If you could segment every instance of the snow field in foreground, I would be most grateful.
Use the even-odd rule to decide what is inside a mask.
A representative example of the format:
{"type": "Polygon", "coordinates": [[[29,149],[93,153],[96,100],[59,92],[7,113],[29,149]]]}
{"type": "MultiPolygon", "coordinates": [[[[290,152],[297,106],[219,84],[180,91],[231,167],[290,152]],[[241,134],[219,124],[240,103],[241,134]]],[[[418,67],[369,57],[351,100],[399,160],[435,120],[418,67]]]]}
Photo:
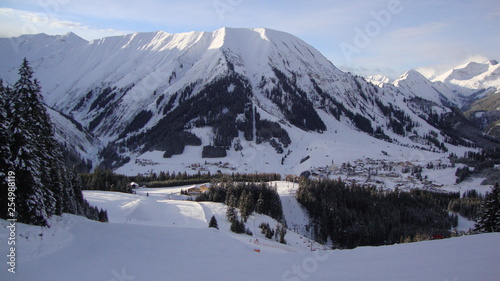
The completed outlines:
{"type": "MultiPolygon", "coordinates": [[[[297,244],[304,238],[289,231],[286,236],[288,249],[260,246],[261,253],[253,251],[257,248],[253,241],[257,239],[270,245],[280,245],[264,238],[253,225],[265,221],[274,226],[276,222],[267,216],[253,215],[246,224],[254,233],[254,237],[229,232],[229,223],[225,218],[226,205],[207,202],[201,203],[168,199],[174,189],[160,189],[138,189],[137,195],[98,191],[84,191],[85,198],[92,204],[108,210],[110,223],[101,223],[66,214],[61,217],[53,217],[50,229],[17,223],[16,230],[18,237],[16,247],[17,262],[16,274],[9,273],[5,262],[0,263],[0,280],[219,280],[429,280],[498,280],[500,273],[498,262],[500,255],[500,234],[496,233],[381,247],[360,247],[353,250],[318,251],[311,252],[305,243],[297,244]],[[212,214],[217,218],[220,230],[206,227],[212,214]]],[[[294,186],[278,181],[277,186],[283,202],[285,215],[293,221],[298,221],[302,218],[293,201],[294,186]]],[[[0,219],[0,239],[7,241],[8,230],[6,221],[0,219]]],[[[3,260],[6,243],[1,247],[3,260]]]]}

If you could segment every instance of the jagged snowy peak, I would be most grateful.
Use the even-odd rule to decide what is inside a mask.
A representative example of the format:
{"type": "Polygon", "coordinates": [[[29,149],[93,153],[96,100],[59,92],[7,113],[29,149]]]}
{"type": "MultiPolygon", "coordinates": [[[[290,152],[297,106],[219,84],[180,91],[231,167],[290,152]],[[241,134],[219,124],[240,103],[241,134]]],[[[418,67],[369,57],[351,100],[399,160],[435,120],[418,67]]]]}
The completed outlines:
{"type": "Polygon", "coordinates": [[[386,84],[390,83],[390,78],[387,77],[382,75],[372,75],[370,76],[365,77],[365,78],[367,81],[375,85],[380,87],[386,84]]]}
{"type": "Polygon", "coordinates": [[[500,90],[500,65],[495,59],[482,62],[476,62],[472,61],[452,69],[434,78],[433,81],[440,81],[444,83],[458,86],[471,89],[483,89],[492,87],[500,90]]]}

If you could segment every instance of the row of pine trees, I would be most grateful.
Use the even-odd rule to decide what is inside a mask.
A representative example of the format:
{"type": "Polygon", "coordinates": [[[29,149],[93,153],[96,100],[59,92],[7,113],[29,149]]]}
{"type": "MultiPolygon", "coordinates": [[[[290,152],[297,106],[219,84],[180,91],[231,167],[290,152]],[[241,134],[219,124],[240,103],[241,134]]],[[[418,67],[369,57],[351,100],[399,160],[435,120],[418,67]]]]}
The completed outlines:
{"type": "Polygon", "coordinates": [[[435,235],[449,236],[451,227],[456,227],[458,218],[455,214],[450,215],[447,209],[450,200],[457,198],[459,194],[437,193],[414,189],[409,192],[395,191],[381,191],[373,186],[350,184],[340,180],[326,180],[309,180],[301,181],[297,196],[298,201],[305,207],[309,214],[313,227],[312,231],[315,239],[321,242],[331,240],[335,248],[353,248],[359,246],[374,246],[392,244],[415,239],[416,235],[429,237],[435,235]]]}
{"type": "Polygon", "coordinates": [[[465,192],[461,197],[459,193],[442,193],[413,189],[408,192],[386,190],[382,191],[373,186],[347,183],[341,180],[325,180],[302,180],[297,195],[297,199],[307,210],[311,219],[312,232],[316,240],[324,243],[330,238],[335,248],[353,248],[359,246],[373,246],[391,244],[408,241],[416,241],[429,238],[436,235],[446,237],[451,236],[450,228],[457,227],[458,219],[457,213],[477,223],[472,233],[493,232],[500,231],[500,186],[496,183],[490,192],[483,197],[474,191],[465,192]]]}
{"type": "Polygon", "coordinates": [[[54,137],[54,132],[50,118],[43,102],[40,84],[33,76],[34,72],[25,58],[18,71],[19,79],[13,86],[7,85],[0,81],[0,175],[2,179],[2,186],[0,196],[0,216],[4,219],[10,218],[14,215],[18,222],[43,226],[48,226],[50,216],[65,213],[82,215],[94,220],[107,221],[107,213],[89,205],[83,197],[81,179],[74,169],[66,168],[60,147],[54,137]],[[8,172],[14,173],[16,186],[15,195],[15,214],[8,212],[8,192],[6,179],[8,172]]]}

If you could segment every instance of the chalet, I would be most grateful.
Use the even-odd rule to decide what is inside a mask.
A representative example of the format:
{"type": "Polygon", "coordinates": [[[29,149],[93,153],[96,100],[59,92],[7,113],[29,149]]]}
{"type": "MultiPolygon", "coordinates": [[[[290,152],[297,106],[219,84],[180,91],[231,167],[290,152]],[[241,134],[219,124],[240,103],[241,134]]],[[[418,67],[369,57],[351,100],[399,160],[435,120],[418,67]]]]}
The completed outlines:
{"type": "Polygon", "coordinates": [[[382,174],[379,176],[387,177],[396,178],[400,177],[400,174],[396,172],[387,172],[389,173],[382,174]]]}
{"type": "Polygon", "coordinates": [[[131,188],[138,188],[139,186],[140,185],[134,182],[131,182],[130,185],[131,188]]]}
{"type": "Polygon", "coordinates": [[[202,193],[208,190],[210,188],[205,185],[201,185],[198,187],[192,187],[188,189],[187,190],[187,194],[190,196],[198,196],[202,193]]]}
{"type": "Polygon", "coordinates": [[[210,188],[205,185],[201,185],[199,186],[200,192],[204,192],[210,190],[208,189],[210,188]]]}
{"type": "Polygon", "coordinates": [[[200,188],[196,187],[192,187],[187,190],[188,195],[193,196],[198,196],[202,193],[201,192],[200,188]]]}

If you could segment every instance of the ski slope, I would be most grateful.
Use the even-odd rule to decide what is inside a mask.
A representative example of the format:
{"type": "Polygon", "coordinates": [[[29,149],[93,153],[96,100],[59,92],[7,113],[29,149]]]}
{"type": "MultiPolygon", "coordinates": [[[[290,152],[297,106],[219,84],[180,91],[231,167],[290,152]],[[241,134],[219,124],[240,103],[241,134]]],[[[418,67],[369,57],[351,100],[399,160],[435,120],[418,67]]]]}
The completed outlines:
{"type": "MultiPolygon", "coordinates": [[[[226,205],[218,203],[185,201],[186,197],[177,195],[181,188],[161,188],[157,189],[138,189],[136,195],[98,191],[85,191],[84,196],[92,204],[108,210],[110,223],[102,223],[71,215],[51,218],[51,228],[43,228],[21,224],[16,225],[17,239],[16,248],[17,261],[16,274],[9,273],[5,262],[0,263],[0,280],[185,280],[402,280],[498,280],[500,269],[497,262],[500,257],[500,234],[487,234],[399,245],[376,247],[360,247],[353,250],[324,250],[313,244],[317,251],[311,252],[311,242],[300,235],[289,231],[285,237],[289,245],[283,245],[264,238],[255,227],[264,221],[272,225],[276,222],[267,216],[253,215],[245,224],[253,231],[254,236],[229,232],[229,223],[225,218],[226,205]],[[216,216],[220,230],[206,227],[212,215],[216,216]]],[[[281,196],[287,220],[298,222],[306,216],[295,201],[293,195],[296,185],[284,182],[275,182],[281,196]]],[[[0,219],[0,239],[7,240],[6,221],[0,219]]]]}

